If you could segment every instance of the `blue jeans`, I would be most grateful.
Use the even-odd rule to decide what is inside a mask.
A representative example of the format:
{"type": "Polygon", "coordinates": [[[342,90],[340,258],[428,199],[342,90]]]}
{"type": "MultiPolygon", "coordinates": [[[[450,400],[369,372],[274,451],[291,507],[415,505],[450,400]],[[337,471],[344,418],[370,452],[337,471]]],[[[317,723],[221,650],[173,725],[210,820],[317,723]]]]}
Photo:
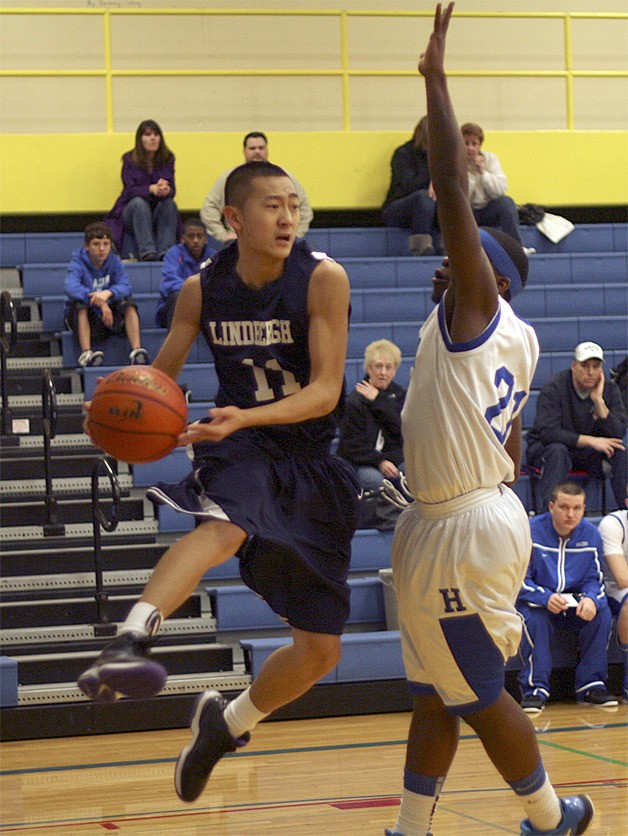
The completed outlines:
{"type": "MultiPolygon", "coordinates": [[[[548,510],[551,493],[554,487],[567,479],[569,472],[573,469],[586,471],[593,476],[604,478],[602,462],[605,457],[596,450],[583,448],[574,450],[559,442],[555,442],[545,445],[539,441],[533,441],[527,449],[526,460],[529,466],[538,468],[541,472],[539,480],[540,507],[542,513],[548,510]]],[[[607,459],[611,469],[611,483],[617,507],[621,508],[624,504],[626,484],[628,480],[627,451],[617,450],[613,456],[607,459]]]]}
{"type": "Polygon", "coordinates": [[[125,229],[132,233],[137,245],[140,258],[151,253],[156,253],[159,257],[163,256],[168,249],[176,243],[177,220],[178,216],[176,204],[172,198],[161,198],[153,207],[145,198],[135,197],[124,208],[122,218],[125,229]]]}
{"type": "MultiPolygon", "coordinates": [[[[356,466],[357,475],[364,491],[371,491],[379,489],[383,484],[384,479],[386,478],[378,468],[370,466],[356,466]]],[[[404,472],[404,466],[402,462],[398,467],[399,472],[404,472]]],[[[397,480],[392,478],[390,481],[394,484],[397,480]]]]}
{"type": "Polygon", "coordinates": [[[503,196],[492,200],[484,208],[472,210],[478,226],[484,226],[498,228],[512,237],[521,243],[521,239],[519,229],[519,219],[517,207],[511,197],[503,196]]]}
{"type": "Polygon", "coordinates": [[[382,210],[382,215],[386,226],[410,229],[413,234],[427,234],[435,236],[439,231],[436,209],[436,202],[428,195],[427,190],[418,190],[405,197],[400,198],[384,206],[382,210]]]}

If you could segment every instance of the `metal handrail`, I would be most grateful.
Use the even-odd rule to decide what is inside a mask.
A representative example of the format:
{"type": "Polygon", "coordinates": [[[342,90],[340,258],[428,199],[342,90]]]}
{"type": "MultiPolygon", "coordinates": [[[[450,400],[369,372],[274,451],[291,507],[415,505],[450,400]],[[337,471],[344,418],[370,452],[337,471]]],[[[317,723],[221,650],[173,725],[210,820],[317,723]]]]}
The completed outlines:
{"type": "Polygon", "coordinates": [[[17,341],[17,314],[10,293],[5,289],[0,295],[0,319],[1,323],[0,344],[0,361],[1,375],[0,384],[2,403],[0,413],[0,431],[3,436],[12,435],[12,416],[9,404],[8,391],[7,364],[7,358],[13,350],[17,341]],[[9,332],[7,337],[7,324],[9,328],[9,332]]]}
{"type": "MultiPolygon", "coordinates": [[[[349,78],[364,76],[416,76],[416,70],[362,70],[350,67],[348,22],[351,18],[368,17],[391,18],[431,18],[434,10],[387,10],[306,9],[238,8],[215,9],[199,8],[70,8],[18,7],[0,9],[0,15],[100,16],[102,21],[104,48],[102,68],[84,68],[0,69],[0,77],[101,77],[105,87],[106,133],[114,133],[114,79],[121,77],[163,77],[288,76],[336,76],[342,79],[343,131],[351,131],[349,92],[349,78]],[[174,68],[166,66],[159,68],[113,68],[111,21],[117,17],[169,17],[218,17],[231,16],[334,18],[339,22],[340,51],[338,67],[332,68],[263,68],[255,66],[246,69],[234,68],[174,68]]],[[[572,20],[625,20],[628,16],[626,12],[494,11],[456,11],[457,18],[522,19],[548,19],[562,21],[564,49],[564,67],[540,72],[534,68],[521,71],[448,70],[448,76],[475,77],[552,77],[565,79],[567,103],[566,129],[574,131],[573,78],[628,77],[628,72],[623,67],[612,70],[575,70],[572,64],[573,43],[572,20]]]]}
{"type": "Polygon", "coordinates": [[[46,515],[43,527],[45,536],[56,536],[65,534],[65,526],[58,523],[57,500],[53,493],[51,457],[51,441],[56,437],[57,415],[57,401],[56,390],[52,374],[49,369],[45,369],[43,374],[42,387],[42,425],[44,457],[45,491],[45,509],[46,515]]]}
{"type": "Polygon", "coordinates": [[[101,536],[101,528],[108,532],[112,532],[117,528],[119,520],[121,503],[119,482],[108,460],[100,456],[95,462],[92,470],[91,485],[92,515],[95,568],[95,594],[97,621],[94,625],[94,635],[99,636],[110,636],[116,634],[116,625],[111,623],[108,611],[108,595],[104,587],[103,576],[101,536]],[[109,479],[112,497],[112,503],[107,517],[100,505],[100,485],[99,478],[102,467],[109,479]]]}

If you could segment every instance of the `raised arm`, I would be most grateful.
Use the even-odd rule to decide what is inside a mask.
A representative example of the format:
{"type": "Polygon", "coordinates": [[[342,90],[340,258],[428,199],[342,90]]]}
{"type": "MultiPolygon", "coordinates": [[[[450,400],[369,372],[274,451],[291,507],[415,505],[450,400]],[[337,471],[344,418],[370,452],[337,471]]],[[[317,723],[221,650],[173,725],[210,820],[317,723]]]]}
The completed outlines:
{"type": "Polygon", "coordinates": [[[457,342],[473,339],[483,332],[498,308],[497,286],[493,270],[481,246],[478,229],[469,203],[466,149],[450,98],[444,66],[445,42],[454,3],[449,3],[443,13],[440,2],[436,7],[433,30],[425,52],[419,61],[419,70],[425,79],[427,101],[429,148],[428,155],[432,182],[436,193],[439,222],[452,274],[452,281],[446,297],[450,336],[457,342]]]}

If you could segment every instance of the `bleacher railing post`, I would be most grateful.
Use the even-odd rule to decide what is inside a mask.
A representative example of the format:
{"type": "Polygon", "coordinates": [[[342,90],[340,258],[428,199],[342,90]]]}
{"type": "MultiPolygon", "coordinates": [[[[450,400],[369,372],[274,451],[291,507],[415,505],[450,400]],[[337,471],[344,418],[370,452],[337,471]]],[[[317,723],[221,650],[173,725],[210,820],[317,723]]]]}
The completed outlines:
{"type": "Polygon", "coordinates": [[[114,531],[118,524],[121,504],[119,482],[109,462],[101,456],[95,462],[92,470],[91,485],[92,512],[95,570],[95,593],[97,620],[94,624],[94,635],[99,636],[108,636],[115,635],[117,629],[115,624],[111,623],[108,612],[108,595],[104,587],[102,557],[101,534],[101,528],[108,532],[114,531]],[[109,516],[105,515],[100,506],[100,489],[99,478],[102,467],[109,478],[112,496],[112,503],[109,516]]]}

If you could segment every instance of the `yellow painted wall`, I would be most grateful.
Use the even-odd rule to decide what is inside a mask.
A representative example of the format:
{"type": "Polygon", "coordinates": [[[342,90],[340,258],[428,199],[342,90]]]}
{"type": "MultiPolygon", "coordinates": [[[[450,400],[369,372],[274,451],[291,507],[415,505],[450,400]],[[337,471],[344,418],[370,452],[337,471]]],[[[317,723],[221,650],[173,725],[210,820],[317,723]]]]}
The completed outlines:
{"type": "MultiPolygon", "coordinates": [[[[112,206],[122,186],[119,177],[121,154],[132,146],[133,134],[67,134],[59,135],[5,135],[0,138],[0,213],[46,213],[105,212],[112,206]]],[[[550,205],[592,205],[628,203],[628,132],[542,132],[489,132],[483,147],[498,154],[509,179],[509,192],[517,203],[533,202],[550,205]]],[[[280,162],[302,182],[315,209],[371,208],[380,206],[388,187],[390,158],[395,147],[410,138],[407,132],[309,132],[304,134],[274,133],[269,135],[271,159],[280,162]]],[[[182,211],[197,211],[217,174],[241,161],[242,133],[172,133],[165,136],[176,157],[177,201],[182,211]]]]}

